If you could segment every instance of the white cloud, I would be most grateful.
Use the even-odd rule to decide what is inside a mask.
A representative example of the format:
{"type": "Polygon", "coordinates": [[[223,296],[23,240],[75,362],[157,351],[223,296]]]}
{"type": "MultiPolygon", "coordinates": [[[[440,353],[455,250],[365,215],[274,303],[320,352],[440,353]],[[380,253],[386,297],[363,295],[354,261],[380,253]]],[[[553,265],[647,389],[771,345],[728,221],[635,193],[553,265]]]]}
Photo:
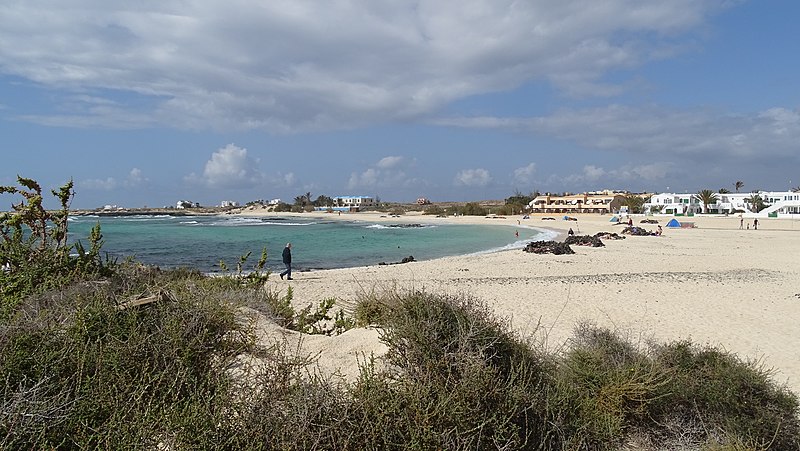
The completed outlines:
{"type": "Polygon", "coordinates": [[[378,162],[376,166],[381,169],[390,169],[396,167],[403,162],[403,156],[388,156],[383,158],[378,162]]]}
{"type": "Polygon", "coordinates": [[[661,182],[667,178],[674,169],[674,163],[662,161],[653,163],[641,165],[624,165],[620,167],[609,169],[592,165],[587,165],[583,167],[581,173],[569,175],[563,178],[564,182],[573,185],[596,186],[600,185],[607,186],[615,186],[619,183],[641,183],[651,185],[655,183],[661,182]]]}
{"type": "Polygon", "coordinates": [[[77,185],[81,188],[84,188],[90,190],[106,191],[110,191],[118,187],[119,185],[118,181],[113,177],[108,177],[104,179],[88,179],[80,181],[77,185]]]}
{"type": "Polygon", "coordinates": [[[352,173],[350,178],[348,182],[348,187],[352,189],[359,187],[372,187],[377,185],[380,179],[381,174],[379,170],[375,168],[368,168],[368,169],[359,174],[360,173],[352,173]]]}
{"type": "Polygon", "coordinates": [[[59,0],[9,0],[0,4],[0,53],[3,57],[2,72],[48,88],[65,90],[64,112],[29,114],[27,120],[66,126],[150,127],[157,124],[183,128],[262,129],[277,132],[342,128],[425,115],[454,100],[487,92],[506,91],[533,81],[550,81],[571,95],[612,95],[625,88],[600,81],[605,73],[635,66],[675,48],[725,2],[718,0],[675,0],[663,3],[626,0],[517,1],[513,0],[402,0],[391,2],[356,0],[346,2],[278,0],[239,0],[233,3],[168,0],[121,6],[102,0],[83,0],[80,8],[59,0]]]}
{"type": "Polygon", "coordinates": [[[488,128],[526,131],[569,140],[586,147],[606,151],[625,151],[633,154],[658,155],[663,158],[675,155],[688,156],[711,160],[723,158],[787,157],[796,156],[796,143],[800,141],[800,112],[783,108],[774,108],[752,114],[731,115],[704,109],[680,110],[657,106],[635,107],[612,105],[607,107],[581,110],[563,110],[549,116],[525,118],[500,118],[492,117],[450,118],[437,120],[436,124],[472,128],[488,128]]]}
{"type": "Polygon", "coordinates": [[[483,187],[487,185],[491,182],[492,178],[488,170],[481,168],[476,169],[468,169],[460,171],[456,176],[455,181],[456,185],[479,187],[483,187]]]}
{"type": "Polygon", "coordinates": [[[526,166],[515,169],[513,173],[513,180],[515,183],[526,184],[531,183],[534,172],[535,174],[536,167],[535,163],[531,163],[526,166]]]}
{"type": "Polygon", "coordinates": [[[143,183],[150,181],[144,177],[142,171],[137,168],[133,168],[130,172],[124,183],[124,186],[130,188],[139,186],[143,183]]]}
{"type": "Polygon", "coordinates": [[[407,170],[413,167],[417,161],[398,156],[387,156],[378,161],[374,166],[368,168],[361,172],[352,172],[347,185],[349,189],[367,188],[378,187],[382,188],[397,187],[407,187],[422,183],[417,179],[409,176],[407,170]]]}
{"type": "Polygon", "coordinates": [[[233,144],[228,144],[227,146],[216,151],[206,163],[202,176],[200,177],[193,173],[186,177],[187,182],[201,183],[212,188],[247,188],[252,187],[263,181],[264,176],[258,169],[258,161],[248,156],[248,151],[233,144]]]}
{"type": "Polygon", "coordinates": [[[119,188],[132,188],[138,186],[142,183],[149,181],[143,175],[141,170],[137,168],[133,168],[125,179],[120,181],[114,177],[108,177],[104,179],[100,178],[82,180],[77,183],[78,187],[90,190],[109,191],[119,188]]]}
{"type": "Polygon", "coordinates": [[[588,165],[583,167],[583,175],[586,180],[591,181],[597,181],[606,174],[606,170],[602,168],[592,165],[588,165]]]}

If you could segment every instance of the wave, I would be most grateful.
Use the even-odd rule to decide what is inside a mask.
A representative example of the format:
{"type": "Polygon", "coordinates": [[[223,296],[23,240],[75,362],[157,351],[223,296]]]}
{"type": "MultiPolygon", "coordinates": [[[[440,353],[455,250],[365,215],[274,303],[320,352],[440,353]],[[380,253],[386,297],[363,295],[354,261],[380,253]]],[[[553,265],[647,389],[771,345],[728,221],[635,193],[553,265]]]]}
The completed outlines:
{"type": "Polygon", "coordinates": [[[254,218],[235,218],[212,222],[207,225],[211,226],[228,227],[253,226],[307,226],[316,225],[318,222],[301,223],[278,221],[270,221],[254,218]]]}
{"type": "Polygon", "coordinates": [[[197,221],[191,220],[193,221],[184,221],[180,222],[180,224],[189,225],[196,225],[201,224],[197,221]]]}
{"type": "Polygon", "coordinates": [[[423,229],[434,228],[438,227],[437,225],[421,224],[393,224],[389,225],[375,224],[364,226],[364,228],[371,229],[423,229]]]}
{"type": "Polygon", "coordinates": [[[476,252],[469,254],[465,254],[468,256],[476,256],[499,252],[510,250],[516,250],[523,249],[526,245],[532,241],[547,241],[555,239],[559,235],[556,231],[524,227],[524,229],[535,230],[537,233],[531,237],[520,239],[507,245],[476,252]]]}
{"type": "Polygon", "coordinates": [[[73,222],[79,222],[85,219],[97,219],[101,217],[97,215],[81,215],[79,216],[68,216],[67,220],[73,222]]]}
{"type": "Polygon", "coordinates": [[[166,219],[171,219],[175,217],[168,215],[135,215],[133,216],[129,216],[121,217],[124,221],[131,222],[160,221],[166,219]]]}

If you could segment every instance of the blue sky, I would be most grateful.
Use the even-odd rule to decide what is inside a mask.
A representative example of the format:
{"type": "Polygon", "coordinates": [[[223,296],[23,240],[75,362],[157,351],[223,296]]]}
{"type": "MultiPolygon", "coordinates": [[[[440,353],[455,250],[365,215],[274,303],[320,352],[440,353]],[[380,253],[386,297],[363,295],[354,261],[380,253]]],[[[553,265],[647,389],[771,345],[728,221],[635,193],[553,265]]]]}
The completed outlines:
{"type": "Polygon", "coordinates": [[[314,195],[372,195],[388,201],[409,201],[423,195],[435,201],[501,199],[517,191],[580,191],[610,188],[660,192],[731,188],[737,179],[748,189],[782,190],[800,185],[800,15],[800,2],[792,0],[527,0],[429,0],[378,2],[371,0],[262,0],[109,2],[102,0],[4,0],[0,6],[0,184],[13,184],[18,173],[53,188],[72,177],[76,186],[76,209],[113,204],[131,207],[172,205],[181,198],[213,206],[223,200],[290,199],[309,190],[314,195]]]}

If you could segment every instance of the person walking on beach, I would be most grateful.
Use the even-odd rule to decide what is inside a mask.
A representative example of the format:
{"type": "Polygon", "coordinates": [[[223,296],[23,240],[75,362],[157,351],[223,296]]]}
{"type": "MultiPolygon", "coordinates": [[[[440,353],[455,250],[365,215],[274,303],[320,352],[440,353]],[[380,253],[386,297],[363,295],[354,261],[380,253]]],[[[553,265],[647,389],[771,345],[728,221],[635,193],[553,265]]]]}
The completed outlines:
{"type": "Polygon", "coordinates": [[[744,229],[744,224],[743,217],[740,216],[740,223],[739,228],[740,230],[744,229]]]}
{"type": "Polygon", "coordinates": [[[291,251],[292,243],[287,243],[283,251],[282,256],[283,263],[285,264],[286,270],[278,275],[282,280],[286,274],[288,280],[293,280],[291,276],[291,262],[292,258],[291,251]]]}
{"type": "Polygon", "coordinates": [[[754,224],[754,230],[757,230],[758,228],[758,219],[754,219],[753,226],[754,224]]]}

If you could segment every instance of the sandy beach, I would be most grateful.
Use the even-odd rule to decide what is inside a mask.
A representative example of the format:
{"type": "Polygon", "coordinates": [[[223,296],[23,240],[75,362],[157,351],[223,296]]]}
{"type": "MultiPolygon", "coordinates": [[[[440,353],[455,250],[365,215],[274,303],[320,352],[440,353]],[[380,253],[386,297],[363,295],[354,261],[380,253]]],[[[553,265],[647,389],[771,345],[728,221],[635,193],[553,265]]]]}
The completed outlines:
{"type": "MultiPolygon", "coordinates": [[[[695,223],[696,229],[665,229],[661,237],[630,236],[620,241],[605,240],[605,248],[572,247],[575,255],[538,255],[512,250],[476,256],[461,256],[397,265],[377,266],[296,273],[294,282],[272,277],[269,288],[283,291],[291,284],[294,291],[294,303],[299,307],[331,297],[346,311],[351,311],[359,294],[373,290],[397,289],[471,295],[485,301],[501,316],[510,318],[513,328],[524,334],[533,334],[553,350],[565,345],[577,323],[587,321],[619,331],[636,341],[656,340],[662,342],[689,339],[696,343],[718,346],[775,369],[774,379],[800,393],[800,334],[796,331],[800,310],[800,222],[786,219],[759,219],[759,230],[739,230],[739,217],[696,217],[684,219],[695,223]]],[[[375,329],[355,329],[336,337],[306,336],[283,332],[284,337],[300,342],[300,350],[319,356],[320,368],[349,378],[358,373],[358,361],[370,354],[384,352],[375,329]]],[[[325,218],[399,223],[420,222],[490,223],[508,225],[510,234],[523,227],[544,227],[564,233],[571,227],[579,234],[593,234],[601,231],[620,232],[624,226],[610,224],[608,215],[573,215],[578,221],[564,221],[559,214],[556,221],[545,221],[538,214],[525,221],[516,216],[497,219],[479,217],[437,218],[412,213],[396,218],[374,213],[341,214],[316,214],[325,218]]],[[[265,327],[263,339],[274,339],[275,329],[265,327]]],[[[242,214],[253,216],[274,214],[245,210],[242,214]]],[[[295,261],[302,262],[303,250],[295,248],[295,261]]],[[[671,217],[655,217],[663,226],[671,217]]],[[[644,217],[632,216],[635,226],[644,217]]],[[[655,225],[640,224],[652,231],[655,225]]]]}

